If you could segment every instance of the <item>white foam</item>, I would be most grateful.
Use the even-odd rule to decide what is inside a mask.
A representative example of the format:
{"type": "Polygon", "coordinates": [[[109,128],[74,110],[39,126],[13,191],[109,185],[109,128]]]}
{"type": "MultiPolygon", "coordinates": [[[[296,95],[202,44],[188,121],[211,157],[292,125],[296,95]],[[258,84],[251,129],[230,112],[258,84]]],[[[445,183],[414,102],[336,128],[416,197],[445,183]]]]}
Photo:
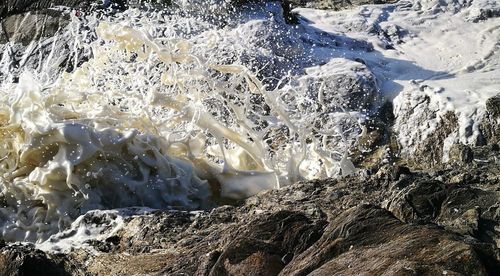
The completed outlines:
{"type": "MultiPolygon", "coordinates": [[[[377,77],[381,91],[388,99],[393,99],[396,118],[396,128],[399,132],[399,139],[404,151],[411,153],[417,143],[433,132],[444,114],[451,111],[457,115],[459,122],[459,132],[454,141],[466,144],[476,144],[479,134],[478,125],[484,115],[486,101],[500,92],[500,18],[492,18],[471,22],[471,13],[477,13],[477,10],[498,9],[498,1],[479,0],[475,1],[430,1],[401,2],[394,5],[362,6],[350,11],[335,12],[306,9],[298,9],[299,14],[305,18],[310,26],[338,36],[346,35],[350,37],[374,43],[374,51],[370,52],[341,48],[333,51],[331,55],[352,58],[361,58],[377,77]],[[409,122],[420,123],[418,118],[424,118],[425,114],[419,112],[418,103],[427,96],[431,102],[429,108],[437,113],[436,118],[427,120],[418,128],[409,122]],[[383,33],[393,36],[390,44],[394,49],[386,50],[387,40],[383,33]],[[416,118],[402,118],[403,114],[410,114],[409,109],[414,109],[416,118]]],[[[326,53],[317,49],[317,53],[326,53]]]]}
{"type": "MultiPolygon", "coordinates": [[[[418,4],[401,2],[395,5],[363,6],[350,11],[339,12],[298,9],[298,13],[304,18],[298,26],[287,26],[279,15],[279,4],[267,4],[249,14],[237,15],[224,27],[191,16],[131,10],[112,16],[87,15],[84,19],[73,16],[69,27],[43,43],[53,47],[45,63],[33,62],[31,55],[41,44],[32,43],[22,57],[23,66],[13,67],[8,53],[1,60],[0,117],[1,136],[0,185],[5,204],[0,211],[4,239],[8,241],[44,241],[51,235],[67,229],[82,214],[90,210],[140,206],[164,209],[202,209],[210,205],[210,192],[233,198],[247,197],[265,189],[277,188],[299,180],[333,177],[355,171],[347,151],[356,141],[364,115],[376,110],[377,106],[366,107],[367,102],[378,101],[378,90],[394,102],[399,140],[405,150],[411,153],[417,143],[434,131],[445,112],[454,112],[459,119],[460,130],[447,140],[447,148],[455,139],[472,144],[477,136],[477,124],[483,113],[485,101],[499,91],[498,47],[500,18],[477,20],[477,11],[471,18],[473,4],[457,1],[425,1],[418,4]],[[371,91],[358,103],[348,93],[351,89],[335,86],[333,75],[346,76],[361,80],[376,79],[375,91],[371,91]],[[426,107],[437,110],[436,118],[410,125],[402,115],[416,106],[414,116],[424,116],[417,103],[428,98],[430,102],[426,107]],[[78,67],[82,53],[90,58],[75,70],[62,74],[61,67],[67,54],[78,67]],[[262,83],[249,68],[252,63],[271,68],[262,83]],[[269,27],[279,34],[271,37],[265,30],[269,27]],[[74,48],[69,55],[65,51],[65,44],[74,48]],[[19,84],[9,84],[19,76],[19,84]]],[[[77,235],[74,242],[80,243],[101,231],[97,227],[95,233],[77,235]]],[[[6,52],[19,46],[12,43],[2,47],[6,52]]],[[[117,219],[109,227],[118,229],[121,225],[117,219]]]]}
{"type": "MultiPolygon", "coordinates": [[[[328,115],[334,126],[326,133],[320,133],[317,119],[327,114],[328,110],[312,102],[314,98],[299,87],[278,85],[270,89],[260,82],[249,69],[238,62],[229,63],[219,62],[209,45],[218,45],[219,50],[242,54],[238,49],[229,49],[232,39],[207,41],[202,38],[239,34],[222,29],[218,33],[201,21],[195,30],[187,31],[194,19],[170,14],[149,13],[133,9],[124,13],[100,19],[92,14],[82,19],[74,17],[62,37],[74,37],[74,45],[92,53],[89,60],[70,73],[55,70],[49,63],[36,64],[6,73],[5,80],[11,80],[19,71],[19,82],[12,84],[5,81],[0,89],[2,141],[0,152],[5,158],[0,161],[1,172],[0,185],[6,204],[1,209],[2,237],[7,241],[25,241],[42,242],[52,235],[68,228],[78,216],[91,210],[141,206],[162,209],[203,209],[210,206],[211,191],[224,197],[240,198],[300,180],[329,177],[352,172],[354,168],[345,153],[356,135],[359,113],[339,110],[328,115]],[[183,25],[177,31],[171,22],[183,25]]],[[[254,20],[265,23],[274,18],[265,16],[254,20]]],[[[61,45],[54,41],[55,52],[61,45]]],[[[242,33],[249,29],[244,23],[242,33]]]]}

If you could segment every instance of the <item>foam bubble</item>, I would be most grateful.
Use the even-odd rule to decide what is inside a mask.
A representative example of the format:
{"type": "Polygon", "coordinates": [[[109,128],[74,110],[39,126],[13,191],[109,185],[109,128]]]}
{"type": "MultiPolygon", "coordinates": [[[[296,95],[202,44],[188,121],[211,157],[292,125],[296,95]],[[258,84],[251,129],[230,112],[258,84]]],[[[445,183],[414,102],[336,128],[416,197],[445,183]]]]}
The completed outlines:
{"type": "Polygon", "coordinates": [[[1,191],[4,204],[1,210],[2,237],[7,241],[27,241],[40,242],[69,227],[78,216],[90,210],[140,206],[162,209],[196,210],[210,207],[214,196],[243,198],[267,189],[277,188],[299,180],[329,177],[355,170],[345,154],[353,138],[345,134],[357,127],[359,114],[322,108],[312,95],[292,85],[279,84],[270,90],[246,67],[238,63],[220,63],[194,42],[207,33],[193,39],[170,30],[168,25],[182,17],[164,17],[160,14],[144,16],[137,10],[131,10],[122,15],[99,18],[88,15],[85,20],[74,18],[69,30],[90,54],[88,60],[71,72],[60,72],[50,77],[42,71],[24,70],[17,84],[4,84],[1,89],[0,123],[2,143],[0,150],[1,191]],[[317,119],[326,116],[333,127],[325,132],[317,119]],[[90,37],[95,27],[96,38],[82,41],[81,36],[90,37]]]}

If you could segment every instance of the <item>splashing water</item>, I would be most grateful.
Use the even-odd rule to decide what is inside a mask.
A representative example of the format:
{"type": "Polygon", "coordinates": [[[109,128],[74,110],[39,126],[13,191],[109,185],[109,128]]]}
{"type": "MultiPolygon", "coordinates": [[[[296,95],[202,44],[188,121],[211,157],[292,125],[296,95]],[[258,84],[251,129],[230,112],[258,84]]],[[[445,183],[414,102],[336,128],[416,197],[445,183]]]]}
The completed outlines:
{"type": "Polygon", "coordinates": [[[355,168],[347,158],[347,149],[353,144],[358,132],[359,112],[345,112],[335,97],[320,88],[310,92],[310,87],[289,75],[270,86],[254,75],[256,68],[248,68],[237,60],[220,60],[218,56],[239,53],[237,46],[231,48],[227,41],[228,27],[215,29],[212,24],[195,16],[130,9],[121,14],[111,15],[90,14],[81,19],[72,15],[69,25],[50,38],[29,44],[19,65],[13,66],[6,53],[17,45],[4,44],[0,93],[0,157],[0,188],[2,203],[0,218],[3,238],[7,241],[41,241],[66,228],[80,215],[90,210],[138,206],[192,210],[210,208],[213,197],[244,198],[262,190],[277,188],[300,180],[324,178],[352,172],[355,168]],[[34,52],[40,53],[38,62],[28,62],[34,52]]]}

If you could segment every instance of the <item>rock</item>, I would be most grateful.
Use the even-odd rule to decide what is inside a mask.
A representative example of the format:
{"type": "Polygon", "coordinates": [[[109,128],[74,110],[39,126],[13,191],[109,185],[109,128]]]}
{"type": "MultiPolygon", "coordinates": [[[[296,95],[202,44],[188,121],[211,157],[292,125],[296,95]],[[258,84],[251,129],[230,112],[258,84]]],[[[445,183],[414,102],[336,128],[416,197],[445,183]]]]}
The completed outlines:
{"type": "Polygon", "coordinates": [[[281,260],[287,255],[292,256],[297,255],[306,249],[318,239],[322,233],[323,223],[313,223],[302,214],[285,211],[262,217],[250,224],[239,229],[239,235],[225,247],[218,259],[210,271],[210,275],[277,275],[283,268],[286,264],[281,260]]]}
{"type": "Polygon", "coordinates": [[[26,245],[10,245],[0,249],[0,274],[3,275],[68,275],[68,273],[54,261],[48,258],[44,252],[37,250],[32,246],[26,245]]]}
{"type": "Polygon", "coordinates": [[[498,247],[500,247],[500,232],[496,228],[500,219],[500,191],[487,191],[477,188],[465,187],[461,187],[451,191],[443,204],[439,215],[436,219],[437,223],[444,226],[448,229],[461,234],[466,234],[475,237],[480,240],[494,243],[498,247]]]}
{"type": "Polygon", "coordinates": [[[433,274],[491,275],[500,268],[500,252],[498,248],[500,218],[498,185],[500,181],[497,166],[487,163],[478,168],[472,163],[467,165],[467,173],[458,184],[450,181],[465,171],[463,166],[430,174],[412,171],[406,167],[386,165],[371,175],[362,174],[351,176],[341,180],[328,180],[299,183],[287,187],[258,194],[235,206],[221,206],[208,211],[189,212],[144,210],[135,208],[118,211],[95,211],[86,214],[84,228],[70,229],[62,235],[62,242],[70,241],[74,244],[71,250],[41,252],[31,247],[8,246],[0,250],[0,259],[11,258],[13,252],[21,256],[35,256],[44,266],[73,275],[123,275],[146,274],[193,275],[329,275],[337,273],[346,275],[370,273],[375,274],[433,274]],[[81,233],[85,230],[96,233],[91,240],[81,239],[81,233]],[[80,245],[74,234],[80,235],[80,245]]]}
{"type": "Polygon", "coordinates": [[[405,91],[395,99],[394,111],[395,121],[391,133],[397,138],[400,160],[404,160],[405,164],[416,169],[436,170],[459,163],[482,162],[486,160],[477,158],[474,154],[480,147],[485,146],[493,147],[500,142],[500,126],[499,119],[495,117],[497,97],[489,98],[484,109],[478,108],[479,115],[469,118],[463,114],[450,111],[444,112],[441,108],[439,102],[429,95],[430,91],[428,87],[424,87],[422,91],[405,91]]]}
{"type": "Polygon", "coordinates": [[[297,7],[303,7],[321,9],[328,9],[339,10],[353,7],[368,4],[385,4],[394,3],[399,0],[315,0],[311,1],[299,0],[287,0],[292,6],[297,7]]]}
{"type": "Polygon", "coordinates": [[[492,115],[493,118],[499,118],[500,116],[500,94],[496,96],[488,99],[486,103],[486,109],[488,113],[492,115]]]}
{"type": "Polygon", "coordinates": [[[56,6],[79,7],[88,7],[92,1],[88,0],[11,0],[7,1],[3,1],[0,4],[0,19],[4,18],[10,15],[24,13],[30,11],[41,10],[56,6]]]}
{"type": "Polygon", "coordinates": [[[38,40],[43,37],[51,37],[60,29],[66,26],[69,21],[64,16],[47,13],[33,13],[29,12],[10,16],[2,21],[3,27],[6,32],[5,34],[9,41],[22,43],[23,45],[27,45],[33,41],[38,40]]]}
{"type": "MultiPolygon", "coordinates": [[[[439,166],[443,163],[443,156],[445,156],[445,140],[450,136],[455,134],[458,127],[458,122],[454,113],[449,112],[440,118],[440,122],[438,127],[426,137],[421,137],[422,140],[417,140],[413,143],[416,143],[415,150],[411,154],[403,155],[408,161],[411,166],[419,168],[431,168],[439,166]]],[[[422,123],[424,119],[420,119],[422,123]]]]}
{"type": "MultiPolygon", "coordinates": [[[[360,134],[356,145],[350,148],[353,157],[353,161],[356,167],[367,169],[371,172],[372,171],[380,169],[383,165],[388,163],[393,164],[398,160],[397,154],[399,151],[397,142],[395,142],[396,139],[392,133],[391,127],[394,123],[394,116],[392,112],[393,107],[391,102],[388,101],[383,103],[377,111],[361,124],[364,129],[360,134]]],[[[398,168],[399,166],[394,167],[398,168]]]]}
{"type": "Polygon", "coordinates": [[[455,144],[453,145],[452,145],[449,151],[449,160],[450,162],[463,163],[469,163],[473,161],[474,155],[473,151],[472,150],[469,146],[461,144],[455,144]]]}
{"type": "MultiPolygon", "coordinates": [[[[428,221],[431,220],[437,216],[443,202],[446,197],[446,193],[442,183],[435,181],[418,180],[397,192],[395,196],[389,205],[388,208],[394,215],[403,221],[409,222],[416,220],[424,220],[428,221]]],[[[404,183],[404,181],[399,183],[404,183]]]]}
{"type": "Polygon", "coordinates": [[[476,234],[478,230],[479,225],[480,215],[478,208],[473,208],[475,209],[470,209],[466,211],[453,221],[444,223],[448,225],[448,228],[453,230],[453,231],[463,235],[468,235],[472,236],[476,234]]]}
{"type": "Polygon", "coordinates": [[[378,107],[379,103],[379,95],[375,77],[369,69],[364,64],[357,62],[341,58],[333,58],[327,63],[320,66],[312,67],[306,69],[307,74],[298,79],[298,87],[302,88],[304,94],[312,96],[315,100],[322,99],[323,105],[328,109],[327,112],[333,112],[345,110],[353,111],[365,111],[374,106],[378,107]]]}
{"type": "MultiPolygon", "coordinates": [[[[249,68],[259,68],[258,72],[255,72],[260,79],[263,79],[265,84],[270,85],[276,85],[277,81],[273,79],[280,79],[289,72],[298,73],[302,67],[305,57],[305,47],[297,31],[286,23],[283,14],[283,10],[279,4],[273,3],[266,6],[262,5],[257,6],[241,7],[244,15],[236,16],[228,21],[233,22],[237,22],[237,25],[221,29],[215,28],[214,32],[218,32],[225,39],[216,45],[208,52],[218,64],[230,64],[235,62],[243,64],[249,68]],[[247,13],[252,14],[252,20],[248,20],[247,13]],[[263,68],[261,64],[267,64],[263,68]]],[[[203,35],[197,39],[206,40],[203,35]]]]}
{"type": "Polygon", "coordinates": [[[483,21],[489,18],[500,17],[500,3],[497,1],[473,1],[470,3],[470,7],[467,13],[468,20],[475,22],[483,21]]]}
{"type": "Polygon", "coordinates": [[[407,175],[391,185],[392,194],[389,201],[383,206],[393,213],[397,218],[405,222],[434,223],[440,225],[453,232],[474,237],[479,240],[495,244],[500,240],[500,234],[496,228],[500,220],[499,205],[500,193],[497,189],[500,182],[498,171],[493,164],[479,168],[465,174],[453,170],[436,174],[439,181],[424,175],[419,177],[413,174],[407,175]],[[486,175],[476,175],[478,169],[486,171],[486,175]],[[457,176],[462,178],[457,182],[457,176]]]}
{"type": "Polygon", "coordinates": [[[481,131],[486,144],[496,144],[496,145],[500,144],[500,95],[491,98],[486,101],[486,113],[483,118],[482,122],[480,126],[481,131]]]}
{"type": "Polygon", "coordinates": [[[431,226],[410,226],[399,221],[387,211],[370,205],[363,205],[347,211],[337,218],[330,224],[322,238],[313,246],[297,257],[281,271],[280,275],[330,275],[337,274],[341,275],[378,274],[407,274],[412,273],[433,275],[447,273],[487,275],[488,271],[487,265],[478,253],[479,248],[441,230],[431,226]]]}

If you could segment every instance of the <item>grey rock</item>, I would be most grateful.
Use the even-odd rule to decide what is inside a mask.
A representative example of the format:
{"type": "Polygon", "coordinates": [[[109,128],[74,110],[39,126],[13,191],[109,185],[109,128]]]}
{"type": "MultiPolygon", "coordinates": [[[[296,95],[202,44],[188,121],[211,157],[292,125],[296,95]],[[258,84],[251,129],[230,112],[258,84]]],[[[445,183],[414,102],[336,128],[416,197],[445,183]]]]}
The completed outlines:
{"type": "Polygon", "coordinates": [[[19,43],[26,45],[43,37],[47,38],[52,36],[59,30],[67,25],[69,21],[65,17],[47,13],[33,13],[29,12],[20,14],[13,15],[6,18],[2,21],[3,27],[5,31],[4,35],[9,41],[19,43]]]}
{"type": "Polygon", "coordinates": [[[500,143],[500,95],[496,95],[486,101],[486,114],[482,117],[481,123],[479,127],[482,135],[481,136],[483,144],[487,145],[491,145],[496,144],[497,148],[500,143]]]}
{"type": "Polygon", "coordinates": [[[292,6],[299,7],[304,7],[320,9],[328,9],[339,10],[353,7],[368,4],[385,4],[394,3],[399,0],[311,0],[313,1],[307,0],[287,0],[292,6]]]}
{"type": "Polygon", "coordinates": [[[79,7],[88,7],[92,1],[88,0],[8,0],[0,2],[0,19],[4,18],[10,15],[28,12],[29,11],[34,11],[41,10],[56,6],[79,7]]]}

